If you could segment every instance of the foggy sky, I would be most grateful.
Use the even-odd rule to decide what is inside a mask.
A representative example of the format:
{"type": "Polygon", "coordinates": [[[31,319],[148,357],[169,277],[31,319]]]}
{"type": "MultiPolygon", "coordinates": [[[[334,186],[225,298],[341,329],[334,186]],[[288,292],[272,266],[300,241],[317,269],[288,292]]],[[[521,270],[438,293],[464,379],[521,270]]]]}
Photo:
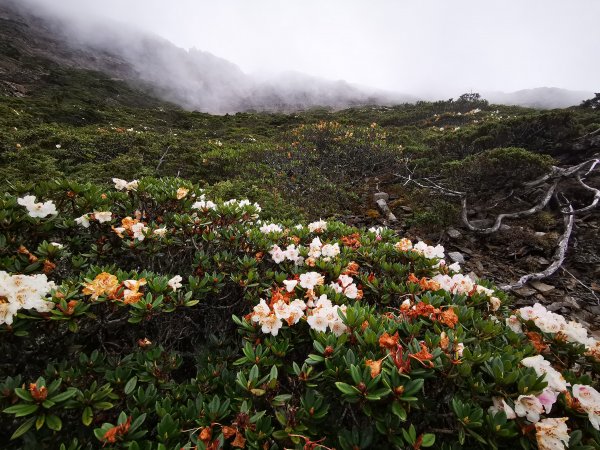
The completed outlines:
{"type": "Polygon", "coordinates": [[[286,71],[297,71],[334,80],[341,79],[366,86],[434,98],[447,98],[469,91],[508,91],[545,86],[597,92],[600,84],[600,27],[596,24],[600,13],[600,0],[511,0],[493,1],[471,0],[361,0],[170,0],[25,0],[70,16],[74,21],[104,17],[160,35],[181,47],[205,50],[236,63],[245,73],[265,75],[286,71]]]}

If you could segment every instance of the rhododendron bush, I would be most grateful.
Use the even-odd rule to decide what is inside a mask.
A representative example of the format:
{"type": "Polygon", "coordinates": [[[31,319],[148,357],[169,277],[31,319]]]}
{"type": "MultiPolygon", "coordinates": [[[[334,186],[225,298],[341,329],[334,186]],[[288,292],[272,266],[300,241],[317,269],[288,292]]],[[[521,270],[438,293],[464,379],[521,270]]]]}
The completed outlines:
{"type": "Polygon", "coordinates": [[[64,181],[17,186],[0,199],[0,399],[2,448],[61,449],[296,448],[458,448],[591,449],[600,446],[600,345],[581,325],[537,305],[517,309],[506,295],[484,280],[474,280],[444,260],[444,247],[411,240],[383,227],[361,230],[333,221],[320,220],[310,223],[260,221],[260,206],[245,199],[219,199],[183,179],[143,179],[130,181],[115,178],[110,188],[64,181]]]}

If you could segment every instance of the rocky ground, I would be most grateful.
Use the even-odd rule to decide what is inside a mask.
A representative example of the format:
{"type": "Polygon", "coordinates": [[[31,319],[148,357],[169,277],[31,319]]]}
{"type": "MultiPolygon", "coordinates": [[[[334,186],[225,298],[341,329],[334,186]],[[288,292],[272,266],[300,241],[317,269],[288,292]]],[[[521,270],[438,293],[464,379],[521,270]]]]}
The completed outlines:
{"type": "MultiPolygon", "coordinates": [[[[471,273],[475,276],[491,280],[500,285],[515,283],[522,276],[529,273],[542,271],[551,263],[557,240],[562,233],[562,220],[548,215],[543,223],[539,218],[507,222],[501,231],[491,235],[481,235],[470,231],[458,224],[434,233],[406,227],[407,220],[412,216],[412,209],[394,195],[375,195],[369,207],[379,209],[380,215],[376,217],[371,213],[364,216],[353,216],[345,218],[347,222],[359,226],[385,225],[398,231],[401,235],[444,245],[447,256],[460,262],[465,273],[471,273]],[[384,198],[390,210],[382,209],[376,202],[384,198]],[[397,221],[390,220],[389,213],[396,217],[397,221]]],[[[565,262],[555,274],[541,281],[533,281],[514,291],[515,305],[520,307],[540,302],[549,309],[578,321],[592,331],[596,338],[600,338],[600,212],[596,210],[576,218],[565,262]]]]}

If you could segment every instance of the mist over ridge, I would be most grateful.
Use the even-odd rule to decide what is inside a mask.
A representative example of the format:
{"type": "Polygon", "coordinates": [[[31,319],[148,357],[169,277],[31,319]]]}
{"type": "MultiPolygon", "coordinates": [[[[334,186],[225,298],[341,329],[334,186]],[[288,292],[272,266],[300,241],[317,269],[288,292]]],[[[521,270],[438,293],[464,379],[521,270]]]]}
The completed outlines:
{"type": "MultiPolygon", "coordinates": [[[[242,111],[280,111],[287,112],[322,106],[334,109],[363,105],[388,105],[425,99],[432,100],[444,97],[434,91],[427,95],[416,95],[400,86],[393,90],[367,87],[342,80],[332,80],[291,70],[271,70],[268,75],[248,74],[233,62],[207,51],[195,48],[183,49],[164,38],[133,25],[95,16],[75,16],[65,4],[50,5],[40,0],[28,0],[24,2],[5,0],[0,6],[0,18],[12,27],[4,28],[4,38],[22,52],[51,60],[64,66],[98,71],[147,91],[159,98],[179,105],[186,109],[221,114],[242,111]]],[[[591,91],[571,91],[555,88],[539,88],[510,93],[481,90],[482,95],[492,102],[547,108],[572,106],[593,95],[591,91]]],[[[20,84],[19,66],[12,61],[5,61],[3,75],[6,83],[20,84]]],[[[456,91],[452,96],[456,98],[463,92],[456,91]]]]}

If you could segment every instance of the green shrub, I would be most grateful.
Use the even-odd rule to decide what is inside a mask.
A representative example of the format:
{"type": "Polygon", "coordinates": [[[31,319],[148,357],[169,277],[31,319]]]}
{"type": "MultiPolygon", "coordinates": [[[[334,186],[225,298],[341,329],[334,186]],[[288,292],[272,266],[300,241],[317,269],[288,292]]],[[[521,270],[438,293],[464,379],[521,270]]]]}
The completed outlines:
{"type": "Polygon", "coordinates": [[[248,201],[210,202],[200,188],[185,180],[143,178],[137,183],[115,182],[122,190],[62,180],[15,186],[0,199],[0,373],[0,439],[5,448],[60,449],[290,448],[540,448],[551,443],[544,427],[554,427],[554,448],[591,449],[599,446],[597,391],[599,346],[584,330],[539,306],[513,311],[506,295],[484,282],[476,283],[440,261],[444,249],[400,239],[387,229],[359,230],[334,221],[297,226],[297,222],[257,223],[259,208],[248,201]]]}

